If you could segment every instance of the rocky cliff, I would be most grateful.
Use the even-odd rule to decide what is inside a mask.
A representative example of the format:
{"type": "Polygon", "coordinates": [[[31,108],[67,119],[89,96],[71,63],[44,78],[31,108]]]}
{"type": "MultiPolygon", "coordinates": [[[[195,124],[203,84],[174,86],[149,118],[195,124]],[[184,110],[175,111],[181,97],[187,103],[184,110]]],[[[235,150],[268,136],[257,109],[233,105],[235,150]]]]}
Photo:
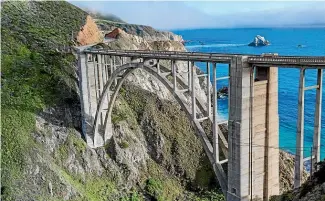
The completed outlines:
{"type": "Polygon", "coordinates": [[[325,160],[316,165],[317,170],[312,176],[305,180],[305,183],[299,188],[293,190],[291,189],[283,193],[282,195],[278,196],[274,196],[269,200],[274,201],[325,201],[325,160]]]}
{"type": "Polygon", "coordinates": [[[92,17],[88,15],[85,23],[81,28],[77,35],[77,37],[76,39],[78,43],[78,45],[85,45],[97,43],[101,42],[103,39],[103,37],[98,28],[96,23],[95,22],[92,18],[92,17]]]}
{"type": "Polygon", "coordinates": [[[133,35],[139,36],[148,41],[168,41],[172,40],[174,41],[183,42],[183,41],[182,37],[171,32],[165,31],[158,31],[149,26],[141,25],[130,24],[117,22],[114,22],[102,19],[95,19],[98,26],[103,33],[106,33],[111,31],[115,29],[115,28],[119,28],[123,29],[126,33],[133,35]]]}
{"type": "MultiPolygon", "coordinates": [[[[284,151],[280,151],[280,161],[279,159],[280,176],[281,180],[280,185],[280,193],[284,193],[294,188],[294,179],[293,181],[294,175],[294,155],[292,155],[284,151]]],[[[303,178],[304,183],[307,180],[308,176],[308,175],[307,171],[304,171],[303,178]]]]}

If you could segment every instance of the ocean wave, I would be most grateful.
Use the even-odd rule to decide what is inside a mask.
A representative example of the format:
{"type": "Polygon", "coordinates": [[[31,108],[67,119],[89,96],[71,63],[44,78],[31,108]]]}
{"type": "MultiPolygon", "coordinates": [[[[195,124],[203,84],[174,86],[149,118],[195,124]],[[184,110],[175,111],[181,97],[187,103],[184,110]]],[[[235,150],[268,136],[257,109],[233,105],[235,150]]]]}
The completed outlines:
{"type": "Polygon", "coordinates": [[[234,47],[245,46],[248,44],[207,44],[205,45],[188,45],[187,47],[187,45],[184,47],[189,48],[200,48],[204,47],[202,48],[218,47],[234,47]]]}

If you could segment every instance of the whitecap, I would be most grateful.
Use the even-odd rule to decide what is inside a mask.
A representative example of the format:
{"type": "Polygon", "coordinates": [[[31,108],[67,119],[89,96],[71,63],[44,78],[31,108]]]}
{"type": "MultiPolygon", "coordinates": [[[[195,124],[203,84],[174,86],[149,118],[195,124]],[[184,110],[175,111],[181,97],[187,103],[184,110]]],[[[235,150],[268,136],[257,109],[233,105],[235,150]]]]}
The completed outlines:
{"type": "Polygon", "coordinates": [[[204,45],[186,45],[185,47],[190,49],[193,48],[200,48],[204,47],[202,48],[218,47],[234,47],[245,46],[248,44],[208,44],[204,45]]]}

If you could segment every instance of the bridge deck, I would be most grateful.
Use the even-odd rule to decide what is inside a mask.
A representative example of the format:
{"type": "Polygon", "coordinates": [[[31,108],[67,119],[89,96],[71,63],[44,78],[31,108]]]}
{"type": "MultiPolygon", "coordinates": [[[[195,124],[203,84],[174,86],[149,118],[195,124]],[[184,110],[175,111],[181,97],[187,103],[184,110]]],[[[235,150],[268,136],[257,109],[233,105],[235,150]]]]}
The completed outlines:
{"type": "Polygon", "coordinates": [[[301,67],[303,66],[307,68],[325,68],[325,56],[287,56],[267,55],[263,56],[259,55],[245,54],[228,54],[214,53],[192,52],[168,51],[160,51],[138,50],[121,50],[99,49],[89,49],[84,51],[85,53],[98,54],[102,54],[115,56],[132,57],[138,57],[150,59],[158,59],[179,60],[203,62],[229,63],[234,59],[239,56],[248,56],[248,63],[263,66],[265,65],[270,66],[270,65],[288,67],[301,67]]]}

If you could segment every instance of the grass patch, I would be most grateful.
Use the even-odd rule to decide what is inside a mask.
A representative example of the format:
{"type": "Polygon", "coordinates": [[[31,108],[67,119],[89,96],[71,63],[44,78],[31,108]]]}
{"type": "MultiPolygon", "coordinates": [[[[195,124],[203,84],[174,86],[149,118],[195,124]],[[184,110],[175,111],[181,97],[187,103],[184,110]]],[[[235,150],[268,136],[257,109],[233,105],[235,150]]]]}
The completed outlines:
{"type": "Polygon", "coordinates": [[[104,176],[100,177],[98,177],[94,175],[87,175],[86,181],[85,183],[81,183],[80,178],[79,180],[77,176],[72,176],[63,170],[60,170],[60,173],[66,181],[74,187],[80,193],[82,197],[80,199],[86,200],[89,201],[106,201],[113,194],[117,192],[117,190],[114,182],[109,179],[109,178],[104,176]]]}
{"type": "Polygon", "coordinates": [[[128,142],[124,141],[123,141],[119,143],[119,146],[124,149],[128,148],[129,146],[128,142]]]}
{"type": "Polygon", "coordinates": [[[162,201],[165,200],[163,196],[163,186],[160,180],[155,179],[151,178],[146,181],[146,185],[145,189],[148,194],[149,195],[154,198],[154,199],[158,201],[162,201]]]}
{"type": "Polygon", "coordinates": [[[150,195],[153,198],[157,200],[170,200],[170,201],[179,199],[182,195],[184,191],[184,189],[181,184],[179,180],[174,176],[172,175],[168,175],[168,173],[164,170],[162,166],[160,166],[156,163],[150,159],[147,162],[147,168],[148,168],[146,172],[142,172],[143,175],[141,176],[140,180],[146,193],[150,195]]]}
{"type": "Polygon", "coordinates": [[[128,194],[130,195],[120,198],[120,201],[143,201],[144,199],[143,200],[143,196],[142,194],[137,192],[136,190],[132,190],[131,193],[128,194]]]}
{"type": "Polygon", "coordinates": [[[68,137],[69,142],[71,143],[76,150],[77,152],[81,154],[82,153],[85,151],[87,146],[85,141],[81,138],[77,137],[75,133],[71,132],[74,130],[70,130],[68,137]]]}
{"type": "Polygon", "coordinates": [[[113,109],[111,119],[112,123],[115,125],[122,121],[126,120],[127,118],[126,114],[119,112],[117,112],[117,111],[113,109]]]}

